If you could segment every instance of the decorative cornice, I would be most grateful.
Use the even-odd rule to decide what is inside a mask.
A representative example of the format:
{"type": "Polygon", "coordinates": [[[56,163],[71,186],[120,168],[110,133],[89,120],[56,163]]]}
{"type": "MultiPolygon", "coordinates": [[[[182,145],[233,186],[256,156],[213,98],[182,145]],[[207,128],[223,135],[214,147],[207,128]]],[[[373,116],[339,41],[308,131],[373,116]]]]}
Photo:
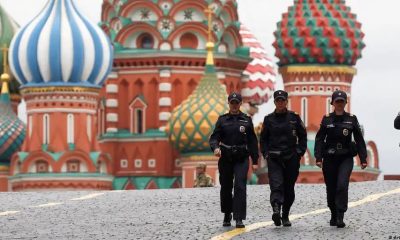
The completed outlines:
{"type": "Polygon", "coordinates": [[[320,73],[318,74],[329,73],[348,74],[355,75],[357,74],[357,70],[355,68],[347,66],[336,66],[332,65],[332,66],[311,65],[299,66],[301,65],[298,65],[294,66],[290,66],[280,67],[279,69],[279,73],[284,74],[306,73],[320,73]]]}
{"type": "Polygon", "coordinates": [[[95,93],[99,93],[101,89],[100,88],[80,87],[68,87],[64,86],[60,87],[56,86],[50,86],[48,87],[30,87],[22,88],[21,91],[22,94],[41,93],[60,92],[68,92],[85,93],[90,92],[95,93]]]}

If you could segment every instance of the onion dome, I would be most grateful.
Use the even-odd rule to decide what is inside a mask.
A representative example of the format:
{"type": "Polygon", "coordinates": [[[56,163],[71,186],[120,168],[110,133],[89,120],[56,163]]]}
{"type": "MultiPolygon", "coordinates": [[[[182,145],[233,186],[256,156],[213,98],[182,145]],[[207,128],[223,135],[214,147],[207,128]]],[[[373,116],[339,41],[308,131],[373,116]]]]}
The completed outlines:
{"type": "Polygon", "coordinates": [[[1,75],[2,87],[2,91],[0,97],[0,165],[9,164],[11,157],[19,148],[22,144],[24,140],[25,136],[25,125],[16,115],[13,111],[11,106],[10,95],[8,89],[8,82],[10,79],[8,72],[1,75]]]}
{"type": "Polygon", "coordinates": [[[207,57],[205,70],[205,74],[192,94],[174,109],[167,125],[166,130],[171,142],[174,146],[181,154],[206,153],[210,153],[208,140],[212,132],[218,117],[228,111],[226,88],[219,81],[215,70],[213,52],[215,46],[211,39],[211,7],[207,12],[209,15],[209,38],[206,46],[207,50],[207,57]]]}
{"type": "Polygon", "coordinates": [[[208,68],[205,74],[192,94],[173,110],[171,117],[167,125],[166,130],[169,136],[171,142],[174,146],[181,154],[192,153],[209,152],[210,150],[208,141],[217,120],[219,116],[228,112],[226,89],[218,80],[215,70],[208,68]]]}
{"type": "MultiPolygon", "coordinates": [[[[8,13],[4,10],[2,6],[0,4],[0,47],[6,47],[8,48],[13,37],[18,30],[19,26],[18,25],[14,20],[14,19],[10,17],[8,13]]],[[[11,94],[18,94],[19,92],[19,84],[15,79],[11,78],[11,80],[9,83],[9,89],[11,94]]],[[[0,72],[4,72],[3,65],[3,54],[0,50],[0,72]]]]}
{"type": "Polygon", "coordinates": [[[267,55],[265,50],[261,44],[251,32],[242,24],[241,26],[240,33],[242,40],[244,46],[249,47],[250,51],[250,56],[253,60],[249,63],[244,73],[244,74],[249,76],[249,78],[245,80],[241,93],[245,101],[253,105],[260,105],[267,102],[271,97],[275,89],[276,79],[277,74],[276,70],[276,66],[273,62],[267,55]]]}
{"type": "Polygon", "coordinates": [[[278,29],[274,32],[276,39],[273,45],[276,50],[276,55],[280,60],[279,65],[282,66],[290,64],[333,64],[346,65],[350,66],[355,65],[357,60],[361,57],[361,52],[365,45],[363,41],[364,34],[361,31],[361,25],[356,19],[356,15],[351,13],[349,7],[345,6],[345,0],[294,0],[294,6],[289,7],[288,13],[283,14],[283,18],[277,25],[278,29]]]}
{"type": "Polygon", "coordinates": [[[104,33],[97,25],[90,22],[78,11],[72,0],[49,0],[46,6],[40,14],[18,32],[11,43],[9,60],[12,72],[21,84],[25,87],[71,86],[86,87],[99,87],[105,79],[111,69],[113,55],[111,45],[107,37],[104,33]]]}

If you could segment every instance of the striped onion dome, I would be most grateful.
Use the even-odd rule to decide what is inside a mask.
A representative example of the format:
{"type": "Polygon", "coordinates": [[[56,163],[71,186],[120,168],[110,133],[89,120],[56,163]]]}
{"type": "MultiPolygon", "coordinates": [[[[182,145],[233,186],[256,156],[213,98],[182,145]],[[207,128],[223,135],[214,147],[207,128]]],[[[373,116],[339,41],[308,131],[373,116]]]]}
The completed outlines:
{"type": "MultiPolygon", "coordinates": [[[[2,6],[0,4],[0,48],[6,47],[8,48],[14,35],[15,35],[18,30],[19,26],[18,25],[14,20],[14,19],[10,17],[8,13],[4,10],[2,6]]],[[[16,80],[12,79],[10,83],[9,82],[10,93],[13,94],[18,94],[19,84],[16,80]]],[[[3,53],[4,52],[0,51],[0,72],[4,72],[3,65],[3,53]]]]}
{"type": "Polygon", "coordinates": [[[241,93],[245,101],[253,105],[260,105],[267,102],[271,97],[275,89],[277,72],[275,63],[268,57],[266,52],[259,41],[256,38],[243,24],[241,24],[240,33],[242,39],[243,45],[250,48],[250,56],[253,60],[249,64],[244,72],[244,74],[249,76],[249,78],[245,80],[241,93]]]}
{"type": "Polygon", "coordinates": [[[0,96],[0,166],[7,165],[10,163],[11,156],[17,151],[22,144],[25,138],[25,125],[16,115],[13,111],[11,105],[10,96],[8,92],[8,83],[4,82],[2,88],[2,92],[0,96]]]}
{"type": "Polygon", "coordinates": [[[25,87],[67,86],[94,87],[99,87],[105,79],[111,69],[112,61],[112,47],[107,37],[99,27],[86,19],[77,9],[72,0],[49,0],[46,6],[39,15],[17,33],[11,44],[9,60],[12,71],[18,80],[25,87]]]}
{"type": "Polygon", "coordinates": [[[280,60],[279,65],[284,66],[290,64],[316,64],[339,65],[346,65],[350,66],[355,65],[357,61],[361,56],[362,49],[366,46],[363,41],[364,34],[361,30],[361,24],[356,19],[356,15],[350,12],[350,8],[345,5],[345,0],[294,0],[294,6],[289,7],[288,12],[283,14],[282,20],[277,25],[278,27],[275,33],[276,40],[273,45],[276,50],[276,55],[280,60]]]}

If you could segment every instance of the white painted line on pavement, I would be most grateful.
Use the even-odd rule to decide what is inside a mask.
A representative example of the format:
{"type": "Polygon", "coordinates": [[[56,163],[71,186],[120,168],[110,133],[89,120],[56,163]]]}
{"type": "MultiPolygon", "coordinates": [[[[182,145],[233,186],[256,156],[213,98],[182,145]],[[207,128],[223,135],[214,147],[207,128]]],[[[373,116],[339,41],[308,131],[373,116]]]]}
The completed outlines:
{"type": "Polygon", "coordinates": [[[0,212],[0,216],[5,216],[14,214],[19,212],[21,211],[6,211],[4,212],[0,212]]]}
{"type": "MultiPolygon", "coordinates": [[[[273,221],[268,221],[266,222],[260,222],[249,225],[244,228],[240,228],[225,232],[221,234],[215,236],[210,239],[212,240],[228,240],[234,237],[244,233],[250,232],[257,229],[273,225],[273,221]]],[[[348,205],[349,209],[364,204],[375,201],[385,196],[396,194],[400,194],[400,188],[399,188],[386,192],[369,195],[362,199],[354,202],[350,202],[348,205]]],[[[290,220],[293,220],[307,216],[320,214],[329,211],[328,207],[327,208],[319,209],[306,213],[300,214],[290,215],[290,220]]]]}
{"type": "Polygon", "coordinates": [[[34,206],[31,206],[35,208],[44,207],[50,207],[54,206],[61,205],[64,203],[62,202],[52,202],[48,203],[34,206]]]}
{"type": "Polygon", "coordinates": [[[90,199],[106,194],[104,193],[95,193],[87,195],[77,198],[70,199],[73,201],[77,201],[90,199]]]}

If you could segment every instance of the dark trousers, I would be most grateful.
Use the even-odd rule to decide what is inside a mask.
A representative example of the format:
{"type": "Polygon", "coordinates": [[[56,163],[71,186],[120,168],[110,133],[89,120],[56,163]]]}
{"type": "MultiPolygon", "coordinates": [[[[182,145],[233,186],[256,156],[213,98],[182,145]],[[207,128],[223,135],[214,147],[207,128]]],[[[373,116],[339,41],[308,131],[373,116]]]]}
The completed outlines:
{"type": "Polygon", "coordinates": [[[282,209],[284,213],[289,213],[291,207],[295,199],[295,192],[294,187],[298,177],[299,173],[300,164],[298,156],[294,155],[292,157],[285,161],[278,159],[268,159],[267,163],[268,165],[268,169],[269,183],[271,191],[270,198],[270,202],[272,206],[276,204],[282,205],[282,209]]]}
{"type": "Polygon", "coordinates": [[[354,163],[352,157],[347,157],[343,158],[328,158],[324,159],[323,164],[323,173],[327,191],[327,200],[328,206],[332,213],[343,213],[347,211],[348,205],[348,192],[349,182],[350,176],[352,172],[354,163]]]}
{"type": "Polygon", "coordinates": [[[221,186],[220,195],[221,211],[224,213],[233,213],[233,220],[246,220],[246,193],[247,175],[249,167],[249,163],[247,159],[239,162],[235,162],[221,158],[218,163],[219,171],[219,179],[221,186]],[[231,194],[233,189],[233,195],[231,194]]]}

